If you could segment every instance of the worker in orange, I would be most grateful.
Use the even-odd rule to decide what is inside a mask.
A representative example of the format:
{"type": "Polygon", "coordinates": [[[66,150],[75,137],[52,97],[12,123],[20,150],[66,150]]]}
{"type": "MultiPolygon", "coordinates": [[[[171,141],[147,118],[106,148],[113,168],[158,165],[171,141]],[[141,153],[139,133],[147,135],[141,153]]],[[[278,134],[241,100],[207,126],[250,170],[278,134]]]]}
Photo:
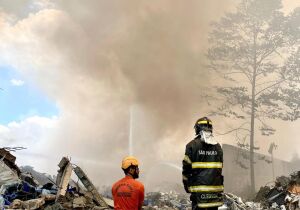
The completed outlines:
{"type": "Polygon", "coordinates": [[[135,157],[131,156],[127,156],[129,157],[125,157],[122,161],[122,168],[126,176],[115,183],[114,184],[112,188],[112,192],[114,203],[114,209],[117,210],[138,210],[142,209],[142,207],[144,199],[144,185],[140,182],[136,180],[139,176],[139,163],[138,161],[135,157]]]}

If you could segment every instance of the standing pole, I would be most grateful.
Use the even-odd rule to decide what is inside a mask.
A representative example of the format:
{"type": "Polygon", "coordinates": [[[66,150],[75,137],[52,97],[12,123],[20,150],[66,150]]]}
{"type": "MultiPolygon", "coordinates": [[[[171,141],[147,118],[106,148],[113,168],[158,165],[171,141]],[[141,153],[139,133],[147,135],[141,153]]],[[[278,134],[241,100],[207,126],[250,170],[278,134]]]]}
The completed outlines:
{"type": "Polygon", "coordinates": [[[274,167],[274,156],[273,155],[274,151],[277,147],[277,146],[273,141],[270,145],[268,152],[271,156],[272,162],[272,169],[273,181],[275,181],[275,173],[274,170],[275,172],[274,167]]]}
{"type": "Polygon", "coordinates": [[[133,106],[130,107],[129,123],[129,155],[132,156],[133,154],[133,106]]]}
{"type": "Polygon", "coordinates": [[[273,151],[272,152],[271,156],[272,158],[272,171],[273,177],[273,181],[275,181],[275,177],[274,168],[274,164],[273,151]]]}

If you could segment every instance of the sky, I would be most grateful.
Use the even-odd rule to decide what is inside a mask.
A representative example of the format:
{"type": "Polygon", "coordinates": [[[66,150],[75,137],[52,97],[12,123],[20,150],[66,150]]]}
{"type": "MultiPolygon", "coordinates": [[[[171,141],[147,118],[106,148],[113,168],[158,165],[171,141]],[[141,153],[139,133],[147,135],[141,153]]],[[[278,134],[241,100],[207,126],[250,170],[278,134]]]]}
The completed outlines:
{"type": "Polygon", "coordinates": [[[11,67],[6,66],[0,68],[0,82],[2,90],[0,99],[1,109],[1,113],[0,123],[4,125],[14,121],[22,121],[29,117],[35,116],[50,117],[60,115],[54,101],[52,101],[36,87],[29,81],[25,82],[23,77],[16,70],[11,67]]]}
{"type": "MultiPolygon", "coordinates": [[[[134,155],[138,156],[148,172],[164,163],[170,163],[174,171],[180,165],[186,143],[194,137],[193,126],[196,119],[207,113],[209,108],[206,102],[202,101],[199,94],[203,84],[213,86],[215,81],[202,65],[204,51],[208,45],[207,40],[211,22],[216,21],[226,13],[235,10],[237,0],[192,1],[188,3],[180,1],[132,1],[128,3],[117,1],[97,1],[93,0],[83,3],[77,0],[69,1],[31,0],[0,0],[0,126],[0,146],[23,146],[28,149],[16,153],[18,165],[30,165],[43,172],[56,174],[57,164],[62,156],[70,156],[73,162],[88,170],[92,177],[101,177],[102,181],[108,183],[122,175],[119,167],[121,159],[128,154],[128,139],[131,131],[134,155]]],[[[265,141],[281,144],[275,157],[288,160],[295,154],[300,154],[300,148],[297,137],[299,120],[293,123],[271,122],[281,129],[275,136],[265,141]],[[290,145],[299,145],[291,149],[290,145]]],[[[300,2],[295,0],[285,0],[283,4],[283,12],[288,13],[300,6],[300,2]]],[[[236,144],[229,135],[219,139],[220,143],[236,144]]],[[[225,130],[226,122],[216,122],[216,130],[221,132],[225,130]]],[[[264,153],[269,143],[262,143],[264,153]]]]}

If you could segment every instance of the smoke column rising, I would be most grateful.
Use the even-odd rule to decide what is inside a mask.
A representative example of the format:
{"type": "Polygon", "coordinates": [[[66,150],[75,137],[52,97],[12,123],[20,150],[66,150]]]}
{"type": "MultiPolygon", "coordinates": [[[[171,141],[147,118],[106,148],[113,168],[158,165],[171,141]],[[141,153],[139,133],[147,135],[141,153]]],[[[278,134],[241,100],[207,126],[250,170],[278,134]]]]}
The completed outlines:
{"type": "MultiPolygon", "coordinates": [[[[28,11],[22,10],[10,1],[3,1],[3,12],[1,16],[0,52],[3,56],[0,62],[12,66],[22,73],[28,80],[35,84],[56,103],[60,111],[55,127],[41,140],[44,144],[28,145],[28,152],[36,150],[57,158],[57,163],[61,156],[66,155],[73,157],[87,169],[93,178],[101,179],[98,184],[109,183],[121,176],[120,161],[128,152],[128,148],[130,108],[133,104],[137,106],[132,124],[136,125],[132,137],[134,153],[140,160],[145,171],[162,160],[180,163],[185,145],[193,135],[192,125],[196,119],[206,114],[209,107],[201,97],[204,86],[212,85],[210,74],[202,65],[204,60],[203,53],[207,46],[207,36],[210,28],[209,23],[219,18],[226,12],[234,10],[236,4],[235,0],[219,1],[161,1],[92,1],[85,3],[79,0],[54,2],[53,1],[23,1],[28,11]],[[109,167],[104,167],[104,163],[108,163],[109,167]]],[[[56,161],[36,160],[40,168],[54,172],[56,168],[56,161]]]]}

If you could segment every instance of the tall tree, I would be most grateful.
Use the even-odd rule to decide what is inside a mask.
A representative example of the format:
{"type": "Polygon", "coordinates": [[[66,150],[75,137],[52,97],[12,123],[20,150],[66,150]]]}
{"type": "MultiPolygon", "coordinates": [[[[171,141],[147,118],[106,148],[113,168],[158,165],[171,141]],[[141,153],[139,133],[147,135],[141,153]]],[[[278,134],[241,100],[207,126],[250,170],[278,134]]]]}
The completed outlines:
{"type": "Polygon", "coordinates": [[[213,29],[209,38],[210,48],[208,49],[207,56],[209,63],[209,68],[221,75],[228,83],[227,87],[217,86],[218,93],[223,97],[222,105],[212,113],[241,120],[241,125],[230,131],[244,131],[243,140],[249,139],[251,144],[239,143],[244,146],[249,145],[249,156],[251,188],[251,193],[255,194],[254,150],[257,149],[254,144],[256,123],[260,122],[260,130],[263,135],[271,135],[276,131],[267,124],[267,119],[278,119],[294,121],[300,117],[299,110],[300,91],[299,90],[299,60],[300,8],[295,9],[291,14],[286,15],[281,11],[282,7],[281,0],[242,0],[238,6],[236,12],[227,14],[217,22],[213,23],[213,29]]]}

